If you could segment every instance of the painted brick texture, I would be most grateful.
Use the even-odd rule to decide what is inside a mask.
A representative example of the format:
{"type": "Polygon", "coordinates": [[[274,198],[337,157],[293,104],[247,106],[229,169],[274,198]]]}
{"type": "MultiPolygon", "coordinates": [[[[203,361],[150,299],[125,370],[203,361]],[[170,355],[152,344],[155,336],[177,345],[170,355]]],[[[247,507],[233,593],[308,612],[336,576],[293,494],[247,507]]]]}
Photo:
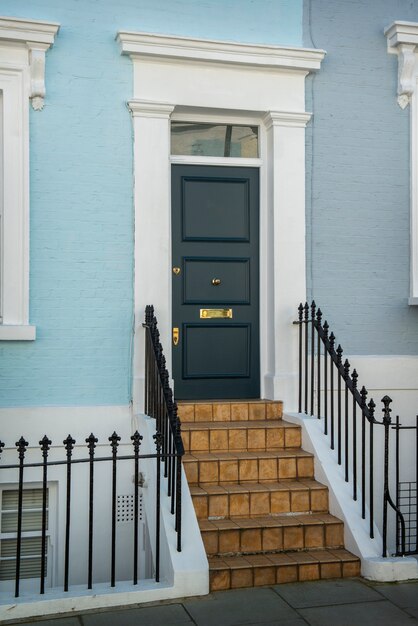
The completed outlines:
{"type": "Polygon", "coordinates": [[[384,28],[395,20],[418,21],[418,4],[409,0],[380,0],[376,3],[365,0],[316,0],[305,4],[305,44],[325,49],[328,54],[319,73],[307,81],[307,110],[314,110],[314,118],[307,135],[307,189],[308,261],[307,268],[309,291],[324,310],[346,352],[353,354],[418,354],[418,308],[408,305],[409,287],[409,108],[402,111],[396,103],[397,58],[387,54],[384,28]]]}
{"type": "Polygon", "coordinates": [[[122,0],[116,3],[105,0],[3,0],[0,11],[3,15],[60,22],[61,29],[54,46],[47,54],[46,78],[47,94],[44,111],[30,114],[31,163],[30,290],[30,321],[37,326],[37,340],[33,342],[0,342],[0,406],[93,405],[127,404],[131,398],[131,366],[133,327],[133,219],[132,127],[126,103],[133,95],[131,60],[121,56],[115,40],[117,30],[135,30],[263,43],[302,44],[302,0],[213,0],[202,2],[191,0],[122,0]]]}

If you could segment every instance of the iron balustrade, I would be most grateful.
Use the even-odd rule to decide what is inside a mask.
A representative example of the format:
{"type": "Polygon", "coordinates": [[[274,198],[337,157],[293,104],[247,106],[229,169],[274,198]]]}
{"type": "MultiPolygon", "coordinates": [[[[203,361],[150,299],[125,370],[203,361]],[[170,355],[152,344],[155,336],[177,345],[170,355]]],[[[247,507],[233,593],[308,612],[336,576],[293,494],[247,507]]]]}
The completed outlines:
{"type": "MultiPolygon", "coordinates": [[[[17,470],[18,495],[17,499],[15,597],[20,596],[23,526],[24,513],[23,506],[23,497],[25,486],[33,485],[33,475],[25,483],[25,472],[31,468],[40,468],[42,475],[41,545],[39,584],[40,594],[45,594],[47,552],[47,503],[48,483],[55,478],[51,474],[51,467],[65,467],[65,524],[63,554],[63,589],[67,593],[70,585],[71,539],[71,524],[73,516],[73,498],[74,494],[73,473],[74,466],[85,465],[88,473],[87,560],[87,589],[93,589],[94,548],[94,521],[95,507],[96,467],[97,463],[108,463],[111,467],[111,512],[110,571],[109,576],[111,588],[116,586],[117,542],[116,524],[117,510],[117,477],[120,462],[133,462],[134,489],[132,584],[138,585],[139,547],[139,512],[140,460],[156,459],[154,562],[156,583],[160,580],[161,493],[163,485],[167,485],[166,496],[170,498],[170,510],[174,518],[177,537],[176,545],[177,551],[181,552],[182,540],[182,458],[184,454],[180,421],[169,383],[169,379],[153,306],[147,306],[144,326],[146,331],[145,352],[145,413],[156,420],[155,454],[140,454],[140,448],[143,438],[138,431],[131,436],[132,454],[118,454],[118,449],[121,444],[121,438],[115,431],[108,439],[111,450],[111,456],[98,456],[95,451],[99,440],[92,432],[85,440],[88,456],[82,458],[74,457],[74,452],[81,450],[70,434],[63,442],[65,458],[58,460],[48,459],[53,442],[45,435],[39,442],[43,461],[35,462],[28,461],[27,454],[29,444],[23,436],[16,442],[18,464],[0,464],[0,470],[17,470]]],[[[5,445],[0,440],[0,460],[5,445]]],[[[79,538],[75,537],[72,542],[76,544],[79,538]]]]}
{"type": "MultiPolygon", "coordinates": [[[[80,519],[79,502],[72,504],[77,491],[72,479],[74,466],[86,465],[88,476],[88,506],[87,525],[88,547],[86,563],[87,573],[87,588],[92,590],[93,584],[94,550],[94,512],[99,503],[94,496],[96,480],[96,464],[108,463],[111,467],[111,505],[109,513],[111,522],[110,561],[110,570],[109,577],[111,588],[116,586],[117,541],[116,532],[117,508],[117,479],[120,463],[132,462],[133,466],[134,484],[133,493],[132,580],[133,586],[138,584],[139,511],[140,463],[146,459],[155,459],[156,465],[155,503],[156,529],[154,540],[155,568],[155,581],[160,582],[160,538],[161,492],[163,485],[160,470],[161,464],[174,463],[178,455],[162,450],[161,446],[162,436],[158,431],[154,436],[156,452],[148,454],[140,454],[140,446],[143,438],[137,430],[131,437],[132,454],[117,454],[121,438],[115,431],[108,439],[111,451],[111,455],[99,456],[95,453],[98,440],[93,433],[85,439],[86,446],[76,446],[76,441],[70,435],[63,441],[65,458],[51,461],[48,457],[53,442],[45,435],[39,442],[42,458],[39,462],[28,461],[27,456],[29,444],[23,436],[15,443],[18,454],[18,463],[0,464],[0,470],[18,470],[18,489],[16,545],[15,598],[20,596],[22,554],[23,524],[24,515],[23,498],[25,489],[33,486],[36,475],[32,472],[29,480],[25,481],[26,470],[37,468],[41,470],[42,478],[41,545],[39,585],[39,594],[45,594],[46,563],[47,559],[47,498],[48,486],[51,481],[57,480],[57,474],[52,472],[52,468],[65,467],[65,527],[63,553],[63,591],[68,592],[70,585],[70,565],[73,547],[80,544],[80,537],[76,535],[71,539],[71,524],[75,514],[80,519]],[[81,458],[73,456],[75,451],[79,453],[87,447],[88,455],[81,458]]],[[[0,457],[6,444],[0,441],[0,457]]],[[[54,447],[55,458],[59,449],[54,447]]],[[[33,458],[34,451],[30,450],[33,458]]],[[[101,544],[100,551],[104,549],[101,544]]]]}
{"type": "Polygon", "coordinates": [[[395,498],[396,506],[402,514],[397,520],[396,539],[396,555],[409,555],[418,554],[417,531],[417,512],[418,490],[418,417],[417,415],[415,425],[406,426],[402,426],[397,415],[396,417],[395,424],[390,428],[395,431],[395,456],[396,490],[395,498]],[[401,450],[405,445],[409,445],[413,447],[415,455],[415,466],[411,468],[407,468],[401,464],[402,457],[401,450]],[[412,475],[411,469],[413,470],[413,475],[414,480],[408,480],[412,475]],[[409,476],[404,470],[409,469],[409,476]]]}
{"type": "Polygon", "coordinates": [[[157,319],[152,305],[147,305],[145,311],[145,321],[143,325],[146,331],[145,348],[145,413],[156,420],[156,428],[158,435],[157,443],[160,447],[162,456],[164,460],[164,477],[168,479],[168,494],[171,499],[171,512],[175,517],[175,529],[177,533],[177,550],[181,552],[181,534],[182,460],[184,453],[184,448],[181,435],[181,425],[176,403],[169,382],[169,375],[160,339],[157,319]]]}
{"type": "MultiPolygon", "coordinates": [[[[383,557],[388,556],[387,540],[388,528],[388,505],[396,514],[396,555],[417,553],[416,539],[418,460],[416,461],[416,480],[408,490],[414,495],[408,499],[409,535],[415,533],[414,553],[411,547],[414,538],[408,538],[409,553],[406,547],[406,526],[401,504],[407,498],[402,492],[402,484],[400,480],[400,468],[399,438],[402,430],[410,427],[401,427],[398,416],[393,427],[390,414],[392,400],[386,395],[382,398],[383,408],[383,418],[381,422],[375,418],[376,405],[372,398],[367,402],[368,390],[363,386],[358,390],[358,375],[355,369],[350,373],[351,366],[347,358],[343,362],[343,350],[340,344],[335,348],[336,338],[327,321],[322,322],[322,313],[314,301],[310,305],[301,303],[298,308],[298,319],[294,322],[298,327],[298,411],[323,419],[324,434],[329,440],[330,448],[335,451],[338,464],[343,467],[344,481],[352,484],[352,497],[355,501],[361,497],[361,516],[365,520],[368,509],[367,521],[369,536],[374,539],[375,510],[375,426],[384,427],[382,517],[383,557]],[[390,431],[396,429],[396,447],[395,466],[396,494],[394,503],[390,493],[390,431]]],[[[418,459],[418,434],[414,458],[418,459]]],[[[418,433],[418,417],[415,429],[418,433]]]]}

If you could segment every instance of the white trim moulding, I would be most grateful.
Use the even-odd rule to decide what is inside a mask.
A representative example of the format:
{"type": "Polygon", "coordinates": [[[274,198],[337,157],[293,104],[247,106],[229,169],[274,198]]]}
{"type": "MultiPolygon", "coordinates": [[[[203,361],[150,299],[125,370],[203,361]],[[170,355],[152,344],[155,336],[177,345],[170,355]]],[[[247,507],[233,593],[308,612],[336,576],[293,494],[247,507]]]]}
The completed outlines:
{"type": "Polygon", "coordinates": [[[123,54],[179,59],[203,62],[219,62],[266,67],[299,69],[307,71],[318,70],[325,55],[325,50],[253,44],[245,44],[228,41],[198,39],[175,36],[166,36],[147,33],[126,31],[119,31],[116,38],[123,54]]]}
{"type": "Polygon", "coordinates": [[[0,324],[0,341],[17,341],[32,341],[36,339],[36,326],[32,325],[4,325],[0,324]]]}

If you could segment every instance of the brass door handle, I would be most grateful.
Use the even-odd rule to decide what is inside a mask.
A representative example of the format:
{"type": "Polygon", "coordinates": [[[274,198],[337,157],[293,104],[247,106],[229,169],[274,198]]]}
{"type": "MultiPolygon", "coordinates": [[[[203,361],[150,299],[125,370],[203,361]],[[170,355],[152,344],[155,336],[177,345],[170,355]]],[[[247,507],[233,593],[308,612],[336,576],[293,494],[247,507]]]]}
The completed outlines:
{"type": "Polygon", "coordinates": [[[172,331],[172,335],[173,345],[176,346],[178,345],[179,341],[179,328],[177,327],[173,327],[172,331]]]}
{"type": "Polygon", "coordinates": [[[218,278],[213,278],[212,281],[211,280],[213,286],[217,286],[221,284],[221,280],[218,278]]]}

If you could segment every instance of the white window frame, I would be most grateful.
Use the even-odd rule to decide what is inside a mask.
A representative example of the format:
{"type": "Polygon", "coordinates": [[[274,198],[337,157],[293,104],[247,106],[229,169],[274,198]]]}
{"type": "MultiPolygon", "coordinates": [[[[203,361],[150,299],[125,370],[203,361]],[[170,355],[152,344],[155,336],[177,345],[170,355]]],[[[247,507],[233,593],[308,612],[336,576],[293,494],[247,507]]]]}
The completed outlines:
{"type": "Polygon", "coordinates": [[[388,53],[398,55],[398,77],[397,100],[399,105],[403,110],[410,104],[410,241],[410,290],[409,305],[418,305],[418,101],[418,23],[413,22],[395,21],[383,31],[387,38],[388,53]]]}
{"type": "Polygon", "coordinates": [[[40,111],[43,107],[45,93],[44,72],[46,51],[52,44],[60,26],[55,23],[4,17],[0,17],[0,86],[2,106],[2,126],[0,134],[0,147],[2,151],[2,169],[0,179],[3,191],[0,200],[1,228],[0,235],[0,340],[35,340],[37,328],[29,323],[29,98],[34,109],[40,111]]]}

